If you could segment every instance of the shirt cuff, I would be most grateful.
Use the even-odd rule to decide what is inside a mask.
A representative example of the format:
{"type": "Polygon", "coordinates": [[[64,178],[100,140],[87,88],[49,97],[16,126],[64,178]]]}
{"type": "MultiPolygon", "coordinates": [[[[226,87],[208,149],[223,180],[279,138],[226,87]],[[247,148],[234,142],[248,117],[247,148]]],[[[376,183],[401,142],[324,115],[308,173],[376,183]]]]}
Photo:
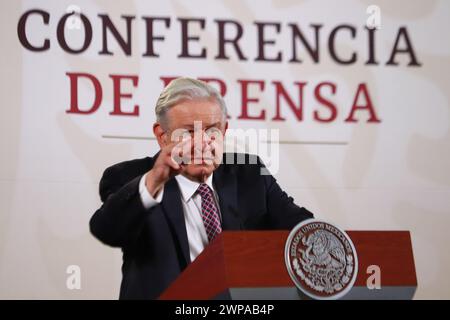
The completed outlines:
{"type": "Polygon", "coordinates": [[[146,186],[146,178],[147,174],[143,175],[139,183],[139,190],[141,201],[143,205],[146,209],[149,209],[160,203],[161,203],[163,196],[163,188],[159,191],[155,198],[150,194],[146,186]]]}

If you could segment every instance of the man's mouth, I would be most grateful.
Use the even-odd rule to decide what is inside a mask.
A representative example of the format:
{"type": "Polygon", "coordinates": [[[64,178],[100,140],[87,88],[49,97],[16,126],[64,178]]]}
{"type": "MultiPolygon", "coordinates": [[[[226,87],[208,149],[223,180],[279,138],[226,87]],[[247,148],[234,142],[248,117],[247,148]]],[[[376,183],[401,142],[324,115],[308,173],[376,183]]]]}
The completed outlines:
{"type": "Polygon", "coordinates": [[[194,157],[193,162],[201,162],[208,161],[212,161],[216,160],[213,158],[209,158],[210,157],[206,158],[195,158],[194,157]]]}
{"type": "Polygon", "coordinates": [[[192,159],[192,163],[197,164],[205,164],[203,163],[209,164],[213,163],[216,159],[213,157],[197,157],[192,159]]]}

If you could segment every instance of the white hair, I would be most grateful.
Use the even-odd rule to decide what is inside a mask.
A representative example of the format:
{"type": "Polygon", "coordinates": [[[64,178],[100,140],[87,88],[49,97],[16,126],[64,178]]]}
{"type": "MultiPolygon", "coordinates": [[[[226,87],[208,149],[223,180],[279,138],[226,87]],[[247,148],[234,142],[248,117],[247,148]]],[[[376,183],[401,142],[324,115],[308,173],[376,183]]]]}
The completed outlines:
{"type": "Polygon", "coordinates": [[[219,92],[213,87],[202,81],[185,77],[181,77],[171,81],[164,89],[161,93],[157,101],[155,108],[156,119],[160,124],[166,123],[165,117],[168,110],[173,106],[179,103],[183,100],[203,100],[214,99],[221,108],[223,115],[223,120],[226,121],[227,112],[225,103],[219,92]]]}

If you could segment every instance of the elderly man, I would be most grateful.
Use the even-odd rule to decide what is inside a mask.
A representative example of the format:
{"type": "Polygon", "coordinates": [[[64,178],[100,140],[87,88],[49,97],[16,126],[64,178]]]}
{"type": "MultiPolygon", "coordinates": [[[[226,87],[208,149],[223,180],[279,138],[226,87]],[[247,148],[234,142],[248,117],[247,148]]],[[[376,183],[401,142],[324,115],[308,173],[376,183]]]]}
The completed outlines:
{"type": "Polygon", "coordinates": [[[172,81],[161,93],[155,108],[157,121],[152,127],[161,150],[154,156],[119,163],[106,169],[100,182],[100,195],[103,205],[95,212],[90,222],[91,232],[103,243],[123,249],[123,276],[120,293],[120,299],[153,299],[158,297],[219,233],[225,230],[277,229],[290,229],[302,220],[313,217],[310,212],[294,204],[293,199],[283,192],[272,175],[261,174],[265,166],[258,159],[253,163],[247,154],[244,163],[236,163],[237,154],[222,154],[223,138],[227,129],[225,102],[217,91],[204,82],[187,78],[179,78],[172,81]]]}

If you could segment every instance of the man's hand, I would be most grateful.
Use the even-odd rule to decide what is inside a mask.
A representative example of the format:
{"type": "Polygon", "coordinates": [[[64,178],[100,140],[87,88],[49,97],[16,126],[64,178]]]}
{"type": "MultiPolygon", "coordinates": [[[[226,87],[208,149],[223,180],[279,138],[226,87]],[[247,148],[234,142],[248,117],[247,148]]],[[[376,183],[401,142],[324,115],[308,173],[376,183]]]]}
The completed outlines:
{"type": "Polygon", "coordinates": [[[184,158],[190,158],[191,154],[191,139],[186,139],[180,142],[173,142],[161,149],[161,151],[156,160],[152,169],[147,173],[146,180],[146,186],[150,194],[155,198],[166,182],[174,176],[181,173],[184,165],[181,160],[184,158]],[[173,155],[176,155],[176,160],[174,159],[173,155]]]}

